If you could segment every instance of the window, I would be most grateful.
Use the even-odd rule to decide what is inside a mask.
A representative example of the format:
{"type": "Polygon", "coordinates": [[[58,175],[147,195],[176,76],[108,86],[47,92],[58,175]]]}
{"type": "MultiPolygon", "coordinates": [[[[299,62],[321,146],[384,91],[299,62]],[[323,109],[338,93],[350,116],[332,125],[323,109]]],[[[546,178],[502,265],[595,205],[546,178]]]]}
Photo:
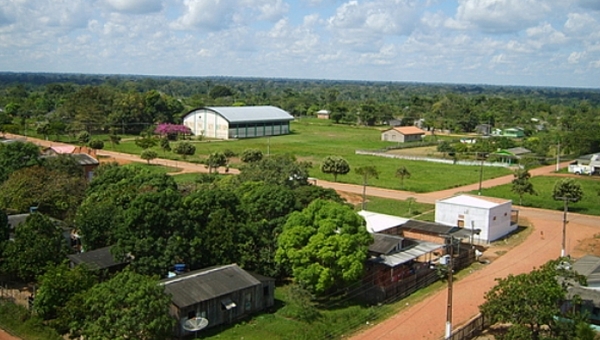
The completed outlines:
{"type": "Polygon", "coordinates": [[[269,294],[269,287],[268,285],[263,287],[263,292],[264,296],[268,296],[269,294]]]}
{"type": "Polygon", "coordinates": [[[193,311],[189,311],[187,317],[188,319],[192,319],[196,317],[196,312],[194,309],[193,311]]]}

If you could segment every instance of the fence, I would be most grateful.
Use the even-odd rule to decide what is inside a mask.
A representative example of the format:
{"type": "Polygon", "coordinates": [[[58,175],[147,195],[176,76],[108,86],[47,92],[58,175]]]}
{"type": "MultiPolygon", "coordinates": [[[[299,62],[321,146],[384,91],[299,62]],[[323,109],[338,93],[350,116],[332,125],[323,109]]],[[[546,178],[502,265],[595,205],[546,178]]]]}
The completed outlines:
{"type": "Polygon", "coordinates": [[[449,340],[468,340],[472,339],[481,334],[484,330],[490,326],[490,321],[484,315],[480,313],[465,324],[451,333],[449,340]]]}
{"type": "MultiPolygon", "coordinates": [[[[438,163],[451,164],[455,164],[471,166],[481,166],[482,162],[478,160],[462,160],[444,159],[429,157],[412,156],[404,155],[392,154],[381,152],[377,152],[361,150],[355,150],[355,154],[362,155],[368,155],[389,158],[420,161],[424,161],[438,163]]],[[[512,167],[517,166],[514,164],[499,162],[483,162],[483,166],[494,167],[512,167]]]]}

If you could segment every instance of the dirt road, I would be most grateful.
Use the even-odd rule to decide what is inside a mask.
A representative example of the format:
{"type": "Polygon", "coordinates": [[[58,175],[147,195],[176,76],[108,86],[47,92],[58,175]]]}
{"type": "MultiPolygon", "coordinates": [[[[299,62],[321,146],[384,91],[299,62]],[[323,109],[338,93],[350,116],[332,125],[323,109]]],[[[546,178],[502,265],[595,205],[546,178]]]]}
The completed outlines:
{"type": "MultiPolygon", "coordinates": [[[[562,212],[519,207],[520,216],[527,218],[533,225],[535,230],[526,240],[482,269],[455,283],[453,306],[453,324],[454,328],[467,321],[478,312],[478,306],[484,301],[483,296],[495,283],[495,278],[527,272],[544,263],[559,256],[562,236],[562,212]]],[[[369,328],[356,335],[352,339],[439,339],[443,336],[446,317],[446,291],[444,290],[404,310],[393,317],[369,328]]],[[[584,253],[576,253],[575,249],[579,241],[589,238],[600,232],[600,218],[592,216],[569,214],[569,222],[567,230],[567,253],[579,258],[584,253]]],[[[403,200],[412,196],[419,202],[434,204],[437,199],[448,197],[457,193],[475,190],[479,187],[479,183],[432,193],[422,194],[370,187],[367,188],[367,195],[403,200]]],[[[181,168],[188,172],[207,172],[203,165],[168,160],[158,159],[155,163],[181,168]]],[[[318,180],[317,184],[324,187],[356,194],[362,194],[362,186],[336,183],[318,180]]],[[[144,162],[138,156],[101,150],[97,154],[135,162],[144,162]]],[[[483,188],[509,183],[514,178],[510,175],[482,182],[483,188]]],[[[553,165],[531,170],[532,176],[548,174],[555,170],[557,166],[553,165]]],[[[58,144],[35,140],[39,145],[58,144]]],[[[0,340],[15,340],[9,338],[3,339],[0,332],[0,340]]],[[[236,169],[231,169],[229,173],[237,173],[236,169]]],[[[560,165],[566,167],[568,161],[560,165]]]]}

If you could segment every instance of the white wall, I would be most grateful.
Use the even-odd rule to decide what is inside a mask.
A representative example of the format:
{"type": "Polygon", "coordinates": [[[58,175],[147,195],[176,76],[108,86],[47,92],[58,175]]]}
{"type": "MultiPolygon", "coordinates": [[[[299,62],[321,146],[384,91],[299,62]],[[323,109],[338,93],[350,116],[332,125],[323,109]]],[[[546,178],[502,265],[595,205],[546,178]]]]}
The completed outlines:
{"type": "Polygon", "coordinates": [[[454,203],[442,202],[437,202],[435,210],[435,222],[450,226],[457,226],[459,220],[464,221],[464,229],[481,229],[480,234],[474,237],[475,242],[490,242],[502,237],[516,229],[516,226],[511,226],[510,220],[512,204],[509,202],[504,203],[491,208],[484,208],[459,205],[454,203]]]}
{"type": "Polygon", "coordinates": [[[196,136],[202,135],[210,138],[225,139],[229,139],[229,123],[221,116],[211,111],[205,110],[197,110],[189,114],[184,119],[183,124],[191,129],[193,134],[196,136]]]}

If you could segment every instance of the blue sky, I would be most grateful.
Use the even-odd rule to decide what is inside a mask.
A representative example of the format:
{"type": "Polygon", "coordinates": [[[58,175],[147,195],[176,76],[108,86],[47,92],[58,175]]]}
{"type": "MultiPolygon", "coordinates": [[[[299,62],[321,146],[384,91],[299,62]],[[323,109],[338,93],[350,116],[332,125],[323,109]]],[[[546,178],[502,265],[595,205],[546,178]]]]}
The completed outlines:
{"type": "Polygon", "coordinates": [[[0,0],[0,71],[161,75],[182,76],[227,76],[423,82],[574,87],[600,87],[600,0],[460,0],[456,1],[426,0],[354,0],[346,1],[324,0],[0,0]]]}

